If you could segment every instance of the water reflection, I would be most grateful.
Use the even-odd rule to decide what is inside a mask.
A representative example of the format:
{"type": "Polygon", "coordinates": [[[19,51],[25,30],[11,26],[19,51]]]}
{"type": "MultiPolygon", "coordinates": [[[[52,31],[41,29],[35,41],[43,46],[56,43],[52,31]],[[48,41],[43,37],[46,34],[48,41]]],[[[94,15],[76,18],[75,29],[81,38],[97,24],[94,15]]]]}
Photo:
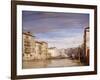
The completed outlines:
{"type": "Polygon", "coordinates": [[[54,67],[65,67],[78,66],[82,66],[84,65],[77,60],[65,59],[51,59],[49,60],[42,60],[28,61],[23,61],[23,69],[36,68],[41,68],[54,67]]]}

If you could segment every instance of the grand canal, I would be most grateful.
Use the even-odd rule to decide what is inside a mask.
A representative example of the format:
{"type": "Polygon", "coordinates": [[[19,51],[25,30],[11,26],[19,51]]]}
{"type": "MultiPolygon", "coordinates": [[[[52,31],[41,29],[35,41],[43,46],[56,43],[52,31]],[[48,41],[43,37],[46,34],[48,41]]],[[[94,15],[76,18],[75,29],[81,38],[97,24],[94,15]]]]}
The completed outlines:
{"type": "Polygon", "coordinates": [[[74,60],[67,58],[64,59],[56,59],[42,60],[28,61],[23,61],[23,69],[37,68],[42,68],[55,67],[65,67],[78,66],[82,66],[84,65],[77,60],[74,60]]]}

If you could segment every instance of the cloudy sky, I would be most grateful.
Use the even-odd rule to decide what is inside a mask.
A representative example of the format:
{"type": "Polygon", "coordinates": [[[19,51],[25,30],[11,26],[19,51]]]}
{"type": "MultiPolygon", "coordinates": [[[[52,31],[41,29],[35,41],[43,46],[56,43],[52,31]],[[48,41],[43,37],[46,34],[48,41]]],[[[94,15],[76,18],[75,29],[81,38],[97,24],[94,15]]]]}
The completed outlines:
{"type": "Polygon", "coordinates": [[[49,12],[45,12],[29,11],[22,11],[22,20],[23,32],[28,31],[32,32],[32,33],[35,37],[36,40],[48,42],[48,46],[51,47],[63,48],[67,48],[76,47],[82,44],[83,40],[83,36],[84,28],[89,26],[89,14],[84,14],[80,13],[82,14],[76,13],[61,13],[49,12]]]}

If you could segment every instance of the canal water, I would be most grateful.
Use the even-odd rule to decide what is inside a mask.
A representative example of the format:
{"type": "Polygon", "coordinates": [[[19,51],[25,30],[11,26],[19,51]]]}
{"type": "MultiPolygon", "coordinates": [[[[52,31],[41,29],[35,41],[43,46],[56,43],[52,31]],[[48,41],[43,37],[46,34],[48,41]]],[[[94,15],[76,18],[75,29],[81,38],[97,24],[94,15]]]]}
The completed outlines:
{"type": "Polygon", "coordinates": [[[22,68],[24,69],[37,68],[42,68],[55,67],[65,67],[78,66],[82,66],[84,65],[77,60],[73,60],[68,58],[65,59],[56,59],[42,60],[28,61],[23,61],[23,65],[22,68]]]}

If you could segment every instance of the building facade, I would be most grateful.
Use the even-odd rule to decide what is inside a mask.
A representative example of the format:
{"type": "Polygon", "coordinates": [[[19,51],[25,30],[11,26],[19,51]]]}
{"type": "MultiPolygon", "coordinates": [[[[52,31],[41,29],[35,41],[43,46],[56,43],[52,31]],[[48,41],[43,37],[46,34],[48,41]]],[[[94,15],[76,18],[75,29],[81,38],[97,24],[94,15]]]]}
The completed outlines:
{"type": "Polygon", "coordinates": [[[35,36],[32,36],[32,33],[28,32],[24,32],[22,36],[23,38],[23,59],[26,60],[31,59],[29,58],[34,58],[34,55],[33,57],[35,50],[35,39],[34,41],[35,36]]]}
{"type": "Polygon", "coordinates": [[[41,44],[41,57],[42,59],[46,59],[48,54],[48,44],[46,42],[42,41],[41,44]]]}
{"type": "Polygon", "coordinates": [[[48,48],[48,52],[51,56],[53,58],[60,56],[60,54],[56,47],[50,47],[52,48],[48,48]]]}
{"type": "Polygon", "coordinates": [[[41,43],[37,41],[35,41],[35,56],[34,54],[35,58],[36,59],[41,59],[41,43]]]}
{"type": "Polygon", "coordinates": [[[87,61],[85,61],[88,66],[89,64],[89,60],[90,52],[89,54],[90,50],[90,31],[88,26],[86,29],[85,27],[84,34],[84,48],[85,60],[87,61]]]}
{"type": "Polygon", "coordinates": [[[35,40],[35,36],[31,35],[33,34],[29,32],[24,32],[23,35],[23,60],[34,60],[45,59],[50,58],[50,54],[48,52],[48,44],[47,43],[43,41],[39,41],[35,40]]]}
{"type": "Polygon", "coordinates": [[[88,66],[89,64],[89,60],[90,52],[89,54],[90,50],[90,33],[89,28],[86,28],[86,34],[85,32],[86,36],[86,42],[85,46],[86,58],[86,62],[88,66]]]}

